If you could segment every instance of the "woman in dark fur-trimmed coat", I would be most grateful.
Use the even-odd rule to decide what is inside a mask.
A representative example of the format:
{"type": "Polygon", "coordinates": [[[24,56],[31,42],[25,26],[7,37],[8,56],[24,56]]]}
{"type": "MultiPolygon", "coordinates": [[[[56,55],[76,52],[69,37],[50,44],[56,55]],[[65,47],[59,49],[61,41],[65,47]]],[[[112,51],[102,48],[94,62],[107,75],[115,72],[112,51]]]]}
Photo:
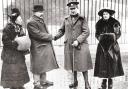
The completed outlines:
{"type": "Polygon", "coordinates": [[[25,58],[24,53],[23,51],[18,51],[17,49],[18,43],[15,41],[14,40],[16,36],[21,36],[25,35],[22,28],[21,23],[22,20],[20,14],[19,10],[17,8],[13,8],[12,10],[12,14],[10,16],[10,21],[3,30],[2,40],[3,44],[3,50],[2,48],[1,58],[3,62],[2,66],[1,77],[1,85],[6,89],[6,88],[15,89],[24,89],[24,87],[23,87],[25,83],[29,82],[29,77],[27,69],[25,62],[25,58]]]}
{"type": "Polygon", "coordinates": [[[95,35],[99,42],[98,44],[96,56],[95,67],[94,72],[94,76],[102,78],[107,78],[107,79],[103,79],[103,81],[101,87],[104,89],[106,89],[107,85],[106,87],[106,84],[108,78],[108,89],[112,89],[112,84],[113,86],[112,79],[114,77],[125,75],[124,74],[122,66],[120,51],[120,49],[117,41],[121,35],[120,26],[120,25],[119,21],[118,21],[111,16],[115,13],[115,11],[108,9],[103,9],[101,10],[100,10],[98,14],[102,17],[96,24],[96,33],[95,35]]]}

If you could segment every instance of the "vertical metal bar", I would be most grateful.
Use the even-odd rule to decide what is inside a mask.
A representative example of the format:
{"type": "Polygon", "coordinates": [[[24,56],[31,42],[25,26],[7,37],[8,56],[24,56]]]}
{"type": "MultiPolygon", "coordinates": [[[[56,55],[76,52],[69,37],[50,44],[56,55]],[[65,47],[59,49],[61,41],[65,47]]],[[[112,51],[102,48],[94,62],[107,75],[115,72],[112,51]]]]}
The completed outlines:
{"type": "Polygon", "coordinates": [[[80,15],[81,13],[81,0],[80,1],[80,7],[79,5],[80,9],[80,15]]]}
{"type": "Polygon", "coordinates": [[[103,9],[104,7],[104,0],[103,1],[103,9]]]}
{"type": "MultiPolygon", "coordinates": [[[[53,5],[52,0],[51,1],[51,26],[52,24],[52,19],[53,21],[52,17],[52,13],[53,15],[52,8],[53,7],[52,3],[53,5]]],[[[51,28],[52,31],[52,26],[51,28]]]]}
{"type": "Polygon", "coordinates": [[[12,0],[11,1],[11,9],[12,7],[12,0]]]}
{"type": "MultiPolygon", "coordinates": [[[[59,1],[59,21],[61,17],[61,4],[60,0],[59,1]]],[[[56,22],[58,23],[58,21],[56,22]]],[[[61,24],[59,24],[59,25],[60,25],[61,24]]],[[[58,24],[57,24],[57,25],[58,25],[58,24]]]]}
{"type": "Polygon", "coordinates": [[[20,4],[20,12],[22,12],[22,7],[21,9],[22,4],[22,0],[19,0],[20,4]]]}
{"type": "Polygon", "coordinates": [[[2,1],[2,6],[3,18],[3,28],[4,26],[4,16],[5,18],[4,13],[5,13],[4,10],[4,4],[3,0],[2,1]]]}
{"type": "MultiPolygon", "coordinates": [[[[88,1],[88,5],[87,16],[87,23],[89,20],[89,0],[88,1]]],[[[84,17],[85,15],[85,0],[84,2],[84,17]]]]}
{"type": "MultiPolygon", "coordinates": [[[[58,0],[55,0],[54,6],[53,7],[55,6],[55,12],[52,13],[55,13],[55,16],[53,16],[53,24],[52,24],[52,28],[51,29],[52,29],[52,34],[53,32],[57,33],[57,30],[56,29],[57,29],[57,20],[60,19],[59,15],[60,16],[60,4],[58,0]],[[59,9],[59,12],[57,11],[59,9]],[[55,31],[53,31],[53,28],[55,31]],[[59,7],[59,8],[58,8],[59,7]],[[55,17],[55,18],[54,18],[55,17]],[[54,29],[55,28],[55,29],[54,29]]],[[[57,45],[57,42],[54,44],[57,45]]],[[[54,2],[54,1],[53,1],[54,2]]]]}
{"type": "MultiPolygon", "coordinates": [[[[55,23],[50,25],[55,25],[55,29],[57,29],[57,21],[56,20],[58,16],[56,15],[57,13],[56,14],[57,6],[57,1],[55,0],[55,17],[53,23],[55,20],[55,23]],[[57,16],[57,17],[56,18],[56,16],[57,16]]],[[[51,28],[51,33],[52,31],[52,26],[51,28]]],[[[59,13],[60,13],[60,12],[59,11],[59,13]]]]}
{"type": "Polygon", "coordinates": [[[119,19],[119,10],[120,12],[119,7],[119,1],[121,0],[118,0],[118,21],[119,19]]]}
{"type": "Polygon", "coordinates": [[[47,5],[47,25],[48,23],[48,14],[49,16],[48,12],[49,12],[48,6],[49,8],[48,4],[48,0],[46,0],[47,2],[46,1],[47,5]]]}
{"type": "MultiPolygon", "coordinates": [[[[123,22],[123,0],[122,0],[122,11],[121,12],[122,14],[121,14],[121,26],[122,26],[122,22],[123,22]]],[[[125,33],[124,33],[124,36],[125,36],[125,33]]],[[[121,29],[122,30],[122,29],[121,29]]],[[[125,39],[124,39],[125,40],[125,39]]],[[[124,42],[125,42],[125,41],[124,42]]]]}
{"type": "MultiPolygon", "coordinates": [[[[115,11],[116,7],[116,0],[115,0],[114,9],[115,11]]],[[[115,19],[115,14],[114,17],[115,19]]]]}
{"type": "MultiPolygon", "coordinates": [[[[126,30],[126,26],[127,28],[126,24],[127,14],[127,0],[124,1],[126,1],[125,4],[125,33],[128,34],[126,30]]],[[[126,44],[126,39],[125,42],[126,44]]]]}
{"type": "MultiPolygon", "coordinates": [[[[68,10],[68,15],[69,13],[69,8],[68,10]]],[[[68,1],[69,3],[69,0],[68,1]]]]}
{"type": "Polygon", "coordinates": [[[112,8],[112,0],[111,1],[111,10],[112,8]]]}
{"type": "MultiPolygon", "coordinates": [[[[30,7],[31,3],[30,5],[31,2],[32,1],[28,0],[29,8],[29,19],[30,17],[31,10],[30,7]]],[[[33,9],[33,6],[32,7],[33,9]]]]}
{"type": "Polygon", "coordinates": [[[108,6],[108,0],[107,1],[107,8],[108,6]]]}
{"type": "MultiPolygon", "coordinates": [[[[97,0],[95,0],[95,23],[96,25],[97,17],[97,0]]],[[[95,45],[96,43],[96,38],[95,40],[95,45]]],[[[95,34],[94,33],[94,35],[95,35],[95,34]]]]}
{"type": "Polygon", "coordinates": [[[33,7],[35,3],[34,0],[33,1],[33,7]]]}
{"type": "Polygon", "coordinates": [[[101,8],[101,0],[99,2],[99,11],[101,8]]]}
{"type": "Polygon", "coordinates": [[[65,17],[66,12],[65,14],[65,4],[66,4],[65,0],[63,0],[63,14],[65,17]]]}
{"type": "Polygon", "coordinates": [[[6,0],[7,2],[7,7],[6,5],[7,9],[6,8],[7,12],[6,10],[7,14],[7,16],[6,14],[7,18],[7,23],[8,21],[8,0],[6,0]]]}
{"type": "MultiPolygon", "coordinates": [[[[24,0],[24,22],[25,24],[24,25],[26,29],[26,20],[25,15],[26,17],[25,9],[26,11],[25,7],[26,9],[25,1],[27,0],[24,0]]],[[[26,31],[26,30],[25,29],[25,31],[26,31]]]]}
{"type": "Polygon", "coordinates": [[[126,1],[125,4],[125,34],[127,32],[126,29],[126,25],[127,13],[127,0],[124,1],[126,1]]]}
{"type": "Polygon", "coordinates": [[[95,0],[92,0],[91,7],[91,45],[93,42],[92,43],[93,38],[92,40],[93,36],[92,33],[93,35],[92,27],[93,15],[93,1],[95,0]]]}
{"type": "Polygon", "coordinates": [[[16,0],[15,1],[15,8],[16,6],[16,0]]]}

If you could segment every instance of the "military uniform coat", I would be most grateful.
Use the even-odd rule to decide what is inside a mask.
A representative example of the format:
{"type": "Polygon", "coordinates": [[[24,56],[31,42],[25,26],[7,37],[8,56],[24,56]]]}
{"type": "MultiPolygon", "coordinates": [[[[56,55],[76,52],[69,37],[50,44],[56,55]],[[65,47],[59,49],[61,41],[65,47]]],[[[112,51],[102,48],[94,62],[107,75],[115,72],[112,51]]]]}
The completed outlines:
{"type": "Polygon", "coordinates": [[[55,40],[59,39],[61,37],[65,34],[65,38],[64,45],[65,45],[64,50],[65,58],[64,63],[66,71],[67,70],[79,71],[80,72],[86,71],[90,69],[92,69],[92,62],[90,53],[89,46],[87,39],[90,33],[89,30],[88,25],[86,19],[78,14],[77,16],[73,17],[74,19],[70,16],[65,18],[64,22],[63,23],[63,24],[59,30],[58,34],[55,36],[55,40]],[[72,45],[73,41],[75,41],[76,39],[79,43],[78,47],[73,48],[72,45]]]}
{"type": "Polygon", "coordinates": [[[99,41],[97,49],[96,58],[95,64],[94,75],[95,76],[103,78],[110,78],[118,76],[120,76],[124,75],[124,73],[121,60],[120,50],[119,45],[117,41],[121,35],[120,27],[120,23],[115,19],[111,17],[106,21],[102,19],[99,20],[96,24],[96,37],[99,41]],[[110,36],[106,37],[103,38],[101,34],[111,34],[111,33],[115,34],[115,40],[114,39],[113,41],[114,37],[112,34],[111,37],[112,35],[111,39],[110,36]]]}
{"type": "Polygon", "coordinates": [[[2,37],[3,47],[1,55],[1,58],[3,62],[2,66],[1,77],[1,84],[4,88],[17,87],[23,86],[25,83],[29,82],[29,77],[26,64],[25,63],[25,57],[24,53],[26,52],[22,51],[18,51],[17,48],[18,45],[16,41],[14,41],[14,38],[17,36],[23,36],[24,34],[22,28],[17,25],[16,25],[12,23],[8,23],[4,29],[3,28],[3,33],[2,37]]]}
{"type": "Polygon", "coordinates": [[[53,48],[52,41],[52,35],[49,34],[45,24],[43,20],[43,19],[40,18],[34,15],[30,18],[30,19],[27,25],[28,32],[31,40],[31,46],[30,50],[31,56],[31,71],[35,74],[39,74],[45,72],[47,72],[54,69],[58,68],[58,66],[55,55],[53,48]]]}

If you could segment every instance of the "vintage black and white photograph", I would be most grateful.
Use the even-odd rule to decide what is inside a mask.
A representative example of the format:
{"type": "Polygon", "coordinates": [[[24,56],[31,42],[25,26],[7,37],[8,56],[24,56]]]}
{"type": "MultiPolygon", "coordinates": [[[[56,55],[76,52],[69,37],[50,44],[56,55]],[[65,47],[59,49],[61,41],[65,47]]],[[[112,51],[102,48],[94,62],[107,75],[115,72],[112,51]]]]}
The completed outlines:
{"type": "Polygon", "coordinates": [[[0,64],[0,89],[128,89],[128,24],[127,26],[128,18],[128,0],[0,0],[0,64]]]}

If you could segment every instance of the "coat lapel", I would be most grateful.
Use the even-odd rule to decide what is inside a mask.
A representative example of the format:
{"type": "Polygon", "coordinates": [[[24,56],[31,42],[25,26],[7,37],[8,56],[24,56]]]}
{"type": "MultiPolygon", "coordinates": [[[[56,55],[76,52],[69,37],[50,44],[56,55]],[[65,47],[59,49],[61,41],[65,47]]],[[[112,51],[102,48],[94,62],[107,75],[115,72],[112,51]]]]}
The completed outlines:
{"type": "Polygon", "coordinates": [[[69,16],[68,21],[72,29],[73,25],[72,21],[71,16],[69,16]]]}
{"type": "Polygon", "coordinates": [[[73,24],[74,26],[77,22],[79,18],[79,16],[75,18],[73,22],[73,24]]]}
{"type": "Polygon", "coordinates": [[[73,28],[79,19],[79,14],[78,17],[74,18],[74,20],[70,17],[72,16],[69,16],[68,21],[71,27],[72,28],[73,28]]]}
{"type": "Polygon", "coordinates": [[[34,19],[35,20],[42,24],[44,24],[44,26],[47,33],[49,33],[49,32],[47,28],[45,23],[44,22],[44,20],[34,15],[33,17],[34,19]]]}

